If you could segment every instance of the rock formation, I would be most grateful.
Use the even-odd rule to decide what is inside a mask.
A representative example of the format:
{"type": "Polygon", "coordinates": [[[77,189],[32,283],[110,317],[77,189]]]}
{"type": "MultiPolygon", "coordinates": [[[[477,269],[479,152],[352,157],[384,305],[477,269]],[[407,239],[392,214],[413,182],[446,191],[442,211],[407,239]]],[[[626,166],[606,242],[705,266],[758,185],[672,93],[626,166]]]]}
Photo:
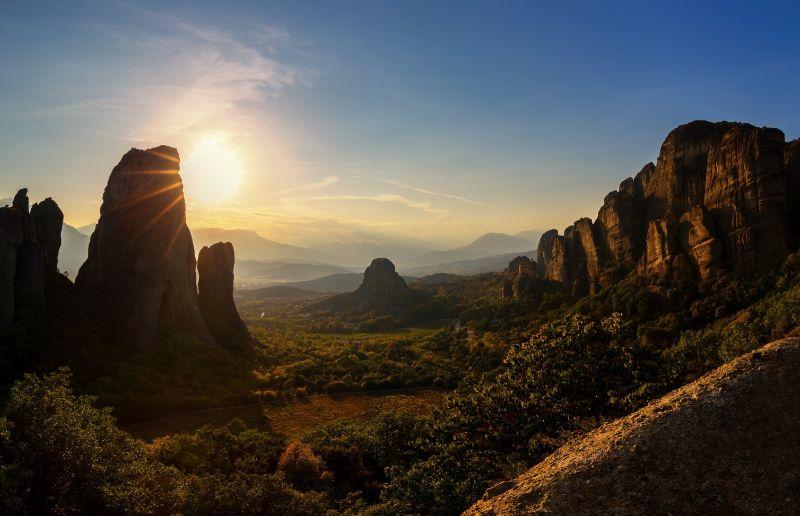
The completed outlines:
{"type": "Polygon", "coordinates": [[[414,304],[423,301],[425,296],[422,292],[409,289],[404,279],[396,272],[394,263],[385,258],[375,258],[364,272],[363,281],[356,291],[335,296],[309,306],[307,310],[312,311],[323,310],[352,316],[363,315],[373,313],[383,315],[399,315],[406,309],[414,304]]]}
{"type": "Polygon", "coordinates": [[[52,198],[48,198],[41,202],[34,204],[31,208],[30,213],[33,223],[35,229],[35,233],[44,253],[44,259],[48,272],[54,272],[58,270],[58,256],[61,245],[61,234],[64,216],[62,212],[56,203],[52,198]]]}
{"type": "Polygon", "coordinates": [[[54,278],[60,277],[57,268],[61,228],[63,221],[63,214],[56,203],[50,198],[29,208],[27,189],[23,188],[15,195],[12,206],[0,207],[0,332],[6,330],[14,320],[14,316],[22,310],[38,312],[45,308],[47,289],[54,278]]]}
{"type": "Polygon", "coordinates": [[[216,340],[230,348],[237,347],[250,340],[249,332],[239,315],[233,299],[234,268],[235,258],[233,245],[228,242],[224,243],[220,242],[207,247],[203,247],[199,252],[197,265],[198,273],[198,295],[200,310],[209,329],[216,340]]]}
{"type": "Polygon", "coordinates": [[[663,143],[656,165],[648,164],[635,176],[622,182],[618,190],[608,194],[594,221],[584,218],[565,230],[563,236],[553,229],[542,236],[538,249],[537,264],[544,278],[561,283],[577,297],[594,292],[632,273],[647,277],[650,282],[668,282],[676,272],[695,278],[701,286],[708,286],[723,276],[744,277],[776,268],[800,240],[800,145],[797,141],[786,144],[782,131],[739,123],[696,121],[674,129],[663,143]]]}
{"type": "Polygon", "coordinates": [[[626,417],[605,425],[583,437],[567,444],[517,479],[493,486],[466,514],[692,514],[700,512],[711,514],[795,514],[800,505],[800,390],[796,375],[800,365],[800,339],[790,338],[767,345],[718,369],[626,417]]]}
{"type": "Polygon", "coordinates": [[[165,146],[145,150],[130,149],[112,171],[103,195],[100,218],[90,240],[88,257],[76,277],[76,287],[103,323],[106,336],[121,345],[145,347],[153,344],[161,329],[169,328],[188,333],[210,341],[211,337],[199,309],[196,282],[196,263],[193,244],[186,222],[182,180],[179,174],[179,157],[176,149],[165,146]]]}
{"type": "Polygon", "coordinates": [[[6,330],[12,322],[15,310],[15,284],[17,257],[17,252],[23,241],[23,222],[24,214],[16,207],[7,207],[0,208],[0,332],[6,330]]]}
{"type": "Polygon", "coordinates": [[[528,293],[535,280],[541,279],[537,267],[536,262],[531,260],[526,256],[518,256],[510,262],[504,274],[500,295],[501,299],[507,299],[523,297],[528,293]]]}

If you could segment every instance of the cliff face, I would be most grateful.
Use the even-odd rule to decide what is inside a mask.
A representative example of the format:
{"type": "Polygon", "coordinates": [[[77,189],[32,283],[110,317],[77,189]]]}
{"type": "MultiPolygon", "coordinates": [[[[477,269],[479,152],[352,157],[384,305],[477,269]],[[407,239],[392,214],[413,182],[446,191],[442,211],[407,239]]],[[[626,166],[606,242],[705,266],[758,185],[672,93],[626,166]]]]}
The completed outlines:
{"type": "Polygon", "coordinates": [[[800,339],[790,338],[767,345],[730,363],[626,417],[608,424],[564,446],[520,477],[494,486],[465,514],[696,514],[699,509],[710,514],[795,514],[800,503],[800,387],[797,381],[797,371],[800,366],[800,339]]]}
{"type": "Polygon", "coordinates": [[[653,282],[669,281],[674,273],[692,276],[704,286],[723,276],[742,277],[769,270],[780,264],[790,250],[797,245],[800,226],[800,147],[796,141],[786,144],[782,131],[737,123],[696,121],[676,128],[664,140],[656,165],[648,164],[637,175],[622,182],[618,190],[608,194],[595,220],[581,219],[565,230],[562,236],[554,229],[543,235],[538,248],[537,264],[544,278],[561,283],[577,297],[594,292],[633,272],[643,275],[653,282]]]}
{"type": "Polygon", "coordinates": [[[187,332],[205,339],[212,339],[199,310],[195,272],[196,264],[193,243],[185,218],[185,204],[177,149],[162,146],[146,150],[130,149],[112,171],[103,195],[100,218],[90,240],[88,257],[76,279],[76,288],[86,297],[96,313],[104,323],[107,336],[124,345],[147,346],[153,343],[161,328],[167,327],[187,332]]]}
{"type": "Polygon", "coordinates": [[[49,198],[30,207],[26,189],[20,189],[14,197],[12,206],[0,207],[0,334],[9,327],[20,310],[40,311],[45,307],[47,288],[59,275],[57,270],[58,254],[61,242],[60,237],[63,215],[56,202],[49,198]]]}

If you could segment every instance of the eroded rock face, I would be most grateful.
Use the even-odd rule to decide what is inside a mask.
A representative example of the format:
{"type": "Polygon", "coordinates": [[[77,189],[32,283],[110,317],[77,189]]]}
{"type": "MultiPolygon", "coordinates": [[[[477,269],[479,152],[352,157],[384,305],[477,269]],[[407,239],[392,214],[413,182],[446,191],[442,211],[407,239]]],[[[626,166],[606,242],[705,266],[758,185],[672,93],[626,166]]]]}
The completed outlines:
{"type": "Polygon", "coordinates": [[[768,345],[730,363],[626,417],[605,425],[583,437],[568,443],[520,477],[494,486],[465,514],[580,514],[588,512],[599,514],[693,514],[701,511],[711,514],[795,514],[800,503],[800,387],[796,374],[800,364],[800,339],[788,338],[768,345]]]}
{"type": "Polygon", "coordinates": [[[542,276],[560,282],[576,296],[586,295],[631,273],[643,274],[652,282],[670,281],[674,269],[694,277],[702,286],[725,276],[746,277],[776,268],[800,242],[800,145],[797,141],[786,144],[782,131],[737,123],[696,121],[676,128],[668,135],[661,148],[657,164],[648,163],[637,175],[622,182],[618,190],[607,195],[595,221],[581,219],[559,236],[554,229],[544,234],[540,242],[537,260],[542,276]]]}
{"type": "Polygon", "coordinates": [[[720,271],[722,251],[722,242],[714,236],[718,234],[714,221],[703,207],[696,206],[683,214],[679,222],[678,233],[679,248],[686,250],[693,259],[694,267],[701,281],[709,281],[720,271]]]}
{"type": "Polygon", "coordinates": [[[145,347],[153,344],[161,329],[169,328],[189,333],[204,339],[212,340],[201,315],[198,303],[195,272],[196,264],[193,243],[186,223],[182,181],[179,172],[179,157],[176,149],[164,146],[146,150],[130,149],[112,171],[103,195],[100,218],[90,240],[88,257],[76,278],[76,288],[85,296],[105,325],[106,335],[123,345],[145,347]]]}
{"type": "Polygon", "coordinates": [[[22,310],[38,312],[45,308],[47,288],[53,277],[59,276],[57,269],[61,227],[63,222],[63,214],[56,203],[50,198],[33,206],[30,210],[27,189],[23,188],[18,191],[13,200],[12,206],[0,207],[0,332],[6,330],[13,322],[15,314],[22,310]]]}
{"type": "Polygon", "coordinates": [[[563,284],[565,288],[569,288],[571,284],[571,278],[566,253],[566,247],[564,237],[558,234],[557,230],[553,229],[544,233],[540,239],[537,249],[537,267],[541,275],[548,280],[563,284]]]}
{"type": "Polygon", "coordinates": [[[217,341],[229,347],[238,347],[250,338],[249,332],[239,315],[233,299],[234,275],[235,258],[233,245],[228,242],[220,242],[208,247],[204,247],[200,250],[197,263],[198,275],[198,294],[200,309],[207,326],[217,341]]]}

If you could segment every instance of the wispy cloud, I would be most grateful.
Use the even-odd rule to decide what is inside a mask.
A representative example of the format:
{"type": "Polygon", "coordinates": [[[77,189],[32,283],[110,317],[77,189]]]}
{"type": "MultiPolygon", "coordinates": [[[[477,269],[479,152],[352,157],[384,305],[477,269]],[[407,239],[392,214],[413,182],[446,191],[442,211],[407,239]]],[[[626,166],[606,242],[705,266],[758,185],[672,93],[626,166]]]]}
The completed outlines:
{"type": "Polygon", "coordinates": [[[400,195],[392,194],[362,195],[326,195],[314,196],[294,197],[286,198],[287,201],[368,201],[390,203],[397,203],[412,209],[416,209],[431,214],[435,215],[439,218],[446,216],[449,211],[439,208],[434,208],[430,203],[412,200],[400,195]]]}
{"type": "MultiPolygon", "coordinates": [[[[33,116],[85,115],[110,121],[119,120],[126,129],[118,135],[107,129],[93,128],[110,136],[133,141],[153,141],[182,134],[188,131],[229,126],[241,131],[255,126],[251,106],[260,100],[281,95],[286,89],[307,82],[307,74],[278,59],[279,50],[291,42],[290,35],[280,28],[269,26],[254,26],[231,33],[175,14],[150,11],[127,5],[132,23],[100,28],[109,44],[117,48],[117,61],[108,64],[116,74],[131,80],[115,82],[114,77],[86,92],[92,99],[76,99],[34,112],[33,116]]],[[[114,127],[113,122],[102,125],[114,127]]]]}
{"type": "Polygon", "coordinates": [[[281,189],[274,192],[269,196],[272,198],[301,191],[320,190],[339,182],[339,178],[336,176],[328,176],[320,181],[292,187],[281,189]]]}
{"type": "Polygon", "coordinates": [[[376,181],[402,189],[437,197],[445,198],[458,201],[472,205],[488,208],[496,208],[496,206],[459,196],[446,193],[433,191],[392,179],[377,178],[376,181]]]}

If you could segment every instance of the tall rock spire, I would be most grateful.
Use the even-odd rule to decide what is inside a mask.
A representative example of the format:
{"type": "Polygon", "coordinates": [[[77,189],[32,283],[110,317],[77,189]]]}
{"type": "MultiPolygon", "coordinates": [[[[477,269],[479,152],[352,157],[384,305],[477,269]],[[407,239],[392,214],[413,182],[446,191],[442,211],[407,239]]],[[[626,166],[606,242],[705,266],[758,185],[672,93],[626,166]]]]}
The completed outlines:
{"type": "Polygon", "coordinates": [[[251,339],[250,335],[239,315],[233,300],[234,265],[235,261],[234,248],[230,242],[219,242],[207,247],[203,247],[200,251],[198,257],[198,271],[199,279],[198,283],[200,308],[207,325],[217,341],[229,348],[239,347],[251,339]]]}
{"type": "Polygon", "coordinates": [[[139,347],[152,345],[161,330],[170,329],[186,332],[204,339],[212,340],[199,309],[196,284],[196,264],[193,243],[186,221],[182,179],[179,173],[179,156],[176,149],[164,145],[146,150],[130,149],[112,171],[103,195],[100,218],[90,240],[88,257],[75,280],[80,293],[85,295],[104,324],[107,335],[121,343],[139,347]]]}

